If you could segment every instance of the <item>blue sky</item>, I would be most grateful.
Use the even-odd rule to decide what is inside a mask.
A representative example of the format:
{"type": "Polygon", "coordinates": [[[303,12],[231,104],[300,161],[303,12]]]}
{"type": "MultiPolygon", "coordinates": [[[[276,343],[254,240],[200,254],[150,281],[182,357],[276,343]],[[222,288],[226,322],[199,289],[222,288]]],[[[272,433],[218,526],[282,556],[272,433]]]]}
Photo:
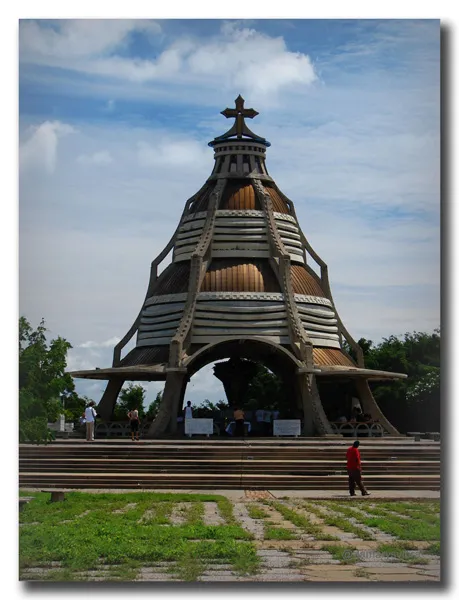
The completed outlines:
{"type": "MultiPolygon", "coordinates": [[[[276,183],[295,204],[300,225],[316,251],[328,264],[332,290],[340,316],[353,336],[379,341],[384,337],[409,331],[432,331],[440,322],[440,183],[439,21],[433,20],[178,20],[22,21],[19,30],[19,252],[20,311],[35,325],[44,317],[52,335],[64,335],[73,345],[69,358],[70,369],[110,366],[113,344],[126,333],[139,311],[148,282],[150,264],[172,235],[186,200],[201,186],[212,170],[213,156],[206,143],[231,125],[219,113],[240,94],[261,114],[249,126],[272,143],[267,152],[267,166],[276,183]]],[[[223,389],[207,367],[192,378],[188,400],[223,399],[223,389]]],[[[103,385],[79,380],[77,390],[99,401],[103,385]]],[[[160,386],[149,385],[149,401],[160,386]]]]}

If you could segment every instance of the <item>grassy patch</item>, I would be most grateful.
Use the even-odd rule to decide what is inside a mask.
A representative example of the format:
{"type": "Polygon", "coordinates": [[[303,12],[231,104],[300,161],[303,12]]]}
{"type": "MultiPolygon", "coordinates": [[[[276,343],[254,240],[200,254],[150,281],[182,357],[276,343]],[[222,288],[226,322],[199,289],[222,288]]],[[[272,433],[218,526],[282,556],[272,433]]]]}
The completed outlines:
{"type": "Polygon", "coordinates": [[[431,514],[435,515],[440,513],[440,501],[430,502],[412,502],[400,502],[380,503],[383,507],[396,512],[406,513],[407,512],[412,513],[431,514]]]}
{"type": "Polygon", "coordinates": [[[285,540],[296,539],[297,536],[289,529],[271,526],[266,526],[264,532],[264,540],[285,540]]]}
{"type": "Polygon", "coordinates": [[[173,574],[177,574],[182,581],[195,581],[202,575],[205,570],[205,563],[198,557],[182,556],[177,562],[169,568],[169,572],[173,574]]]}
{"type": "Polygon", "coordinates": [[[261,507],[256,504],[252,503],[248,504],[247,505],[247,511],[249,515],[252,519],[264,519],[268,518],[268,514],[261,507]]]}
{"type": "MultiPolygon", "coordinates": [[[[395,503],[390,508],[386,508],[386,510],[390,510],[398,514],[403,515],[411,519],[420,520],[425,523],[435,525],[440,523],[439,503],[435,508],[429,509],[428,505],[424,506],[417,504],[404,503],[401,502],[395,503]]],[[[374,509],[371,509],[372,514],[375,514],[374,509]]]]}
{"type": "Polygon", "coordinates": [[[434,542],[424,549],[424,552],[428,554],[436,555],[440,556],[441,553],[440,542],[434,542]]]}
{"type": "Polygon", "coordinates": [[[359,567],[360,568],[356,568],[353,573],[355,577],[365,578],[367,579],[371,579],[371,575],[363,568],[359,567]]]}
{"type": "MultiPolygon", "coordinates": [[[[420,510],[414,517],[411,512],[408,519],[386,512],[386,509],[391,511],[396,503],[388,503],[382,504],[376,508],[366,505],[360,509],[343,506],[341,503],[331,502],[330,505],[336,510],[348,516],[353,516],[360,523],[369,527],[374,528],[394,536],[402,540],[406,540],[427,541],[440,539],[440,521],[438,516],[431,514],[424,519],[420,510]]],[[[406,505],[411,506],[411,503],[405,503],[406,505]]],[[[417,503],[412,503],[414,507],[417,503]]]]}
{"type": "Polygon", "coordinates": [[[331,508],[332,510],[337,511],[342,514],[331,515],[326,513],[315,505],[307,503],[304,504],[309,510],[321,518],[327,525],[336,527],[348,533],[351,533],[364,540],[374,540],[374,536],[362,528],[348,521],[349,517],[355,518],[354,513],[348,508],[335,503],[331,503],[326,503],[326,506],[331,508]]]}
{"type": "Polygon", "coordinates": [[[280,512],[285,519],[291,522],[305,532],[313,536],[318,540],[322,540],[333,541],[338,539],[337,537],[322,533],[320,526],[314,524],[304,515],[300,514],[279,502],[265,500],[264,503],[274,508],[279,512],[280,512]]]}
{"type": "Polygon", "coordinates": [[[257,573],[260,569],[261,561],[253,545],[245,543],[240,543],[237,550],[232,557],[231,561],[235,572],[241,575],[251,575],[257,573]]]}
{"type": "Polygon", "coordinates": [[[254,537],[235,522],[230,502],[225,498],[209,495],[136,493],[128,494],[85,494],[69,493],[65,501],[60,503],[49,503],[49,494],[38,494],[36,499],[29,503],[19,515],[23,523],[38,523],[33,526],[20,528],[20,568],[49,565],[51,561],[59,561],[64,569],[60,575],[56,568],[49,576],[58,580],[78,579],[78,573],[84,572],[98,564],[113,565],[109,577],[118,580],[130,580],[135,578],[141,564],[163,561],[175,561],[180,574],[187,580],[194,580],[203,567],[204,561],[215,559],[232,564],[237,571],[252,570],[259,565],[255,549],[249,541],[254,537]],[[203,524],[204,501],[216,502],[227,524],[208,526],[203,524]],[[175,526],[170,523],[170,516],[175,504],[188,501],[187,520],[184,524],[175,526]],[[135,502],[136,506],[123,513],[113,512],[135,502]],[[77,518],[88,511],[84,518],[77,518]]]}
{"type": "Polygon", "coordinates": [[[401,542],[397,542],[395,543],[378,545],[377,552],[386,556],[394,558],[400,562],[410,564],[427,564],[428,560],[423,557],[414,555],[409,553],[409,550],[415,550],[416,546],[401,542]]]}
{"type": "MultiPolygon", "coordinates": [[[[348,546],[342,545],[326,545],[321,548],[328,552],[332,555],[335,560],[339,560],[341,564],[353,564],[357,562],[357,557],[353,549],[348,546]]],[[[332,565],[330,568],[333,569],[332,565]]]]}
{"type": "Polygon", "coordinates": [[[229,499],[225,497],[218,497],[217,503],[218,509],[222,518],[224,519],[227,524],[236,524],[236,520],[233,513],[233,506],[229,499]]]}
{"type": "Polygon", "coordinates": [[[369,527],[376,528],[402,540],[411,540],[422,541],[439,540],[440,536],[440,523],[436,524],[426,523],[420,520],[398,518],[394,516],[390,515],[386,517],[373,516],[367,517],[362,517],[358,518],[361,522],[369,527]]]}

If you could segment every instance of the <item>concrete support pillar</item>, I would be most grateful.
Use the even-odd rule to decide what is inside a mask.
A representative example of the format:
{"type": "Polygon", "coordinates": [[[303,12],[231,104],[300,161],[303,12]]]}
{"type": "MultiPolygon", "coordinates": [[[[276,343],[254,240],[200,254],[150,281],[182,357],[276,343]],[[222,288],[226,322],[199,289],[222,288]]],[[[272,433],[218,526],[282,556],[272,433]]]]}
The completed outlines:
{"type": "Polygon", "coordinates": [[[183,369],[172,369],[167,372],[166,382],[162,399],[158,412],[147,433],[146,438],[152,438],[159,437],[167,433],[175,433],[177,429],[177,415],[179,403],[182,396],[183,387],[186,383],[187,371],[184,367],[183,369]]]}
{"type": "Polygon", "coordinates": [[[114,410],[118,396],[119,392],[120,392],[125,381],[122,379],[111,379],[108,383],[104,393],[96,409],[97,413],[103,420],[108,421],[112,420],[114,410]]]}
{"type": "Polygon", "coordinates": [[[382,412],[374,398],[366,379],[356,378],[355,383],[359,398],[363,407],[363,412],[371,414],[372,418],[378,420],[381,425],[386,431],[392,435],[402,435],[398,431],[389,421],[382,412]]]}
{"type": "Polygon", "coordinates": [[[316,382],[315,375],[310,373],[302,373],[298,375],[301,393],[304,416],[303,435],[305,436],[334,434],[323,407],[320,398],[316,382]]]}

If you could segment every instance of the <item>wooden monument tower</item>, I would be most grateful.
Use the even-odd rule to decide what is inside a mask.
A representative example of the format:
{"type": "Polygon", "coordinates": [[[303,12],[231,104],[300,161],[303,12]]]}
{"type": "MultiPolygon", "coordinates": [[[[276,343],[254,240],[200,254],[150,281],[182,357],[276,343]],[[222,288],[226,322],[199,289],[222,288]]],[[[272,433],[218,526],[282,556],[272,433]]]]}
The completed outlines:
{"type": "Polygon", "coordinates": [[[181,410],[187,383],[192,375],[205,365],[224,358],[234,361],[248,358],[262,363],[282,378],[288,401],[293,403],[303,419],[305,436],[333,434],[327,402],[345,387],[347,395],[358,398],[363,410],[379,421],[387,434],[399,433],[379,410],[367,381],[405,377],[400,374],[365,369],[362,351],[347,331],[339,316],[331,294],[327,266],[309,244],[298,223],[293,203],[279,189],[267,170],[265,159],[269,142],[251,131],[244,121],[259,114],[244,107],[244,99],[239,95],[234,109],[225,109],[221,114],[236,120],[230,130],[208,143],[214,150],[214,167],[203,187],[187,201],[176,230],[160,255],[152,262],[149,285],[138,315],[129,331],[115,347],[112,368],[72,372],[73,377],[109,380],[98,409],[103,419],[110,420],[119,393],[125,381],[166,381],[160,409],[148,432],[148,438],[176,432],[176,417],[181,410]],[[136,346],[122,359],[122,350],[135,334],[136,346]],[[172,249],[172,262],[158,275],[158,267],[172,249]],[[345,351],[346,346],[354,350],[356,361],[345,351]]]}

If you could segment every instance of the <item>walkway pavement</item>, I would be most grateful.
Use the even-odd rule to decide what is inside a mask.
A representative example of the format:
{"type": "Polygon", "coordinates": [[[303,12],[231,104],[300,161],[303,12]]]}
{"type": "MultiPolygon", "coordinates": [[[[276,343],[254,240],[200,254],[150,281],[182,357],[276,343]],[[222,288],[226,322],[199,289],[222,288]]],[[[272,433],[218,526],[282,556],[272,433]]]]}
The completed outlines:
{"type": "MultiPolygon", "coordinates": [[[[255,490],[233,489],[163,489],[88,489],[67,488],[59,487],[59,490],[71,492],[74,491],[92,493],[127,493],[131,492],[160,493],[176,493],[221,495],[233,501],[242,500],[246,498],[254,497],[258,494],[260,494],[274,498],[279,498],[288,497],[293,499],[326,500],[348,500],[354,502],[362,498],[358,495],[351,499],[346,492],[339,492],[335,490],[255,490]]],[[[440,499],[440,492],[432,490],[378,490],[370,494],[371,501],[386,500],[436,500],[440,499]]],[[[20,487],[23,491],[43,491],[43,488],[20,487]]]]}
{"type": "MultiPolygon", "coordinates": [[[[439,498],[439,493],[413,490],[379,492],[370,498],[357,496],[353,498],[332,491],[318,492],[291,490],[161,490],[160,492],[210,493],[226,496],[233,505],[233,515],[239,526],[250,534],[259,562],[257,573],[242,575],[235,565],[220,559],[198,558],[185,562],[140,561],[129,574],[129,565],[113,565],[98,561],[87,571],[72,572],[72,577],[86,581],[98,581],[133,580],[145,582],[183,581],[192,579],[202,582],[256,582],[297,583],[320,582],[325,583],[384,582],[438,584],[441,580],[440,555],[424,531],[419,541],[409,541],[388,525],[391,521],[404,527],[409,531],[419,530],[420,521],[433,531],[432,525],[438,522],[438,507],[426,501],[422,511],[415,504],[412,509],[378,503],[377,500],[420,500],[431,501],[439,498]],[[323,504],[324,499],[349,500],[349,503],[323,504]],[[380,524],[370,526],[367,520],[378,517],[380,524]]],[[[45,580],[64,581],[68,574],[60,562],[38,564],[21,569],[20,579],[32,581],[45,580]]],[[[201,500],[203,525],[215,527],[225,524],[225,519],[217,502],[201,500]]],[[[187,515],[193,502],[178,502],[171,508],[167,523],[162,523],[162,527],[177,527],[187,522],[187,515]]],[[[143,506],[137,522],[140,531],[155,513],[154,500],[151,506],[143,506]]],[[[125,513],[136,509],[138,499],[130,503],[128,498],[112,512],[122,518],[125,513]]],[[[39,523],[26,521],[20,524],[30,530],[39,523]]],[[[73,517],[73,522],[85,516],[92,510],[89,504],[87,511],[73,517]]],[[[106,489],[86,490],[80,491],[108,493],[106,489]]],[[[128,491],[119,489],[108,491],[118,493],[128,491]]]]}

